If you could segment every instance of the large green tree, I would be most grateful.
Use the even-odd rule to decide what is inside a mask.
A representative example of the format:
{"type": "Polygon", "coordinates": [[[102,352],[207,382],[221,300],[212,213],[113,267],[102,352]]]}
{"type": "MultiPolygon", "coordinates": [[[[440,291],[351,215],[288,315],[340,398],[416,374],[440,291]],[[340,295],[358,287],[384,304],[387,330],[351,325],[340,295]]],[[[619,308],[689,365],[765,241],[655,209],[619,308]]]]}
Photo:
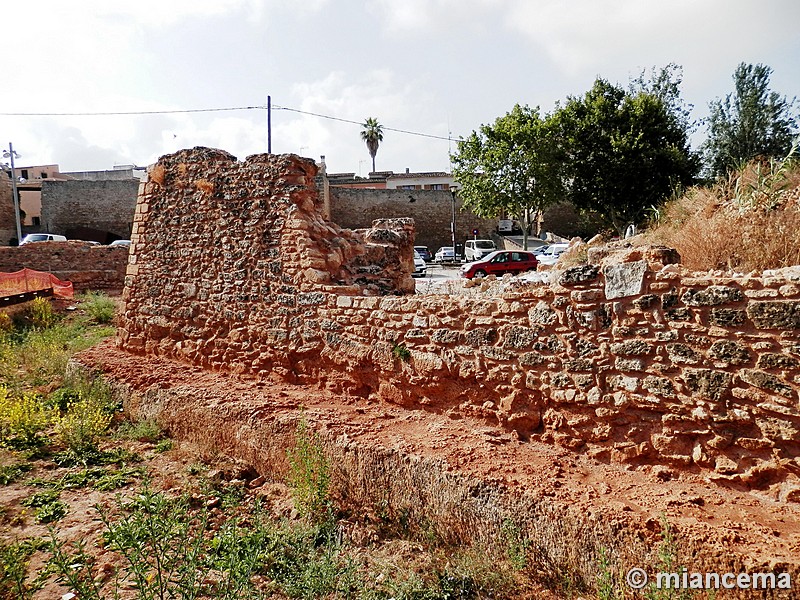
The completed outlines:
{"type": "Polygon", "coordinates": [[[692,183],[699,168],[699,159],[691,152],[688,140],[688,114],[681,106],[676,95],[676,84],[669,72],[662,71],[663,78],[650,83],[638,81],[627,90],[598,78],[591,89],[583,97],[571,97],[553,114],[558,126],[565,159],[564,169],[569,200],[579,209],[598,212],[621,236],[628,224],[642,221],[648,208],[659,205],[678,188],[692,183]]]}
{"type": "Polygon", "coordinates": [[[371,117],[366,119],[361,132],[361,139],[365,142],[372,160],[372,172],[375,172],[375,159],[380,143],[383,139],[383,129],[375,117],[371,117]]]}
{"type": "Polygon", "coordinates": [[[480,217],[492,218],[504,213],[518,217],[523,223],[523,244],[527,250],[528,234],[532,216],[562,197],[561,161],[557,157],[559,147],[549,120],[540,116],[538,108],[516,105],[513,109],[490,125],[483,125],[464,139],[458,141],[456,151],[452,156],[454,179],[460,184],[459,195],[463,204],[480,217]]]}
{"type": "Polygon", "coordinates": [[[708,137],[703,147],[707,168],[712,175],[722,175],[757,157],[785,157],[790,150],[796,130],[796,120],[792,112],[794,102],[769,89],[769,80],[772,70],[769,66],[740,63],[733,76],[735,91],[722,99],[716,99],[709,103],[710,114],[708,118],[708,137]]]}

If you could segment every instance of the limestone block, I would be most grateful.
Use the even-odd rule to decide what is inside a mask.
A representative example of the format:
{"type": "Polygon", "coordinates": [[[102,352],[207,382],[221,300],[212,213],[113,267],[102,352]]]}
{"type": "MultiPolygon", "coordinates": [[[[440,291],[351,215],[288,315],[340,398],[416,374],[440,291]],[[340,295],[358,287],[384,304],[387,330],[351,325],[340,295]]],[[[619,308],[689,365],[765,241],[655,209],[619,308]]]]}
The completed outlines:
{"type": "Polygon", "coordinates": [[[607,299],[614,299],[637,295],[642,293],[644,286],[645,276],[647,272],[647,261],[641,260],[642,261],[628,262],[606,266],[603,270],[605,281],[605,295],[607,299]]]}

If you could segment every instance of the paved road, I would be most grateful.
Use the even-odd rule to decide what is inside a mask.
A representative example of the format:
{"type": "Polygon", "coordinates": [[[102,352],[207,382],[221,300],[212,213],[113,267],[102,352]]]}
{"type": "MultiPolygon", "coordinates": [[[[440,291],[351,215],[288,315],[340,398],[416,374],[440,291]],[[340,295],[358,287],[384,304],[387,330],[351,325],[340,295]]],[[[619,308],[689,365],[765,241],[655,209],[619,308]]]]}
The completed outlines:
{"type": "Polygon", "coordinates": [[[459,271],[460,267],[456,266],[443,266],[433,263],[428,263],[427,272],[425,278],[416,278],[419,280],[427,279],[428,280],[457,279],[459,278],[459,271]]]}

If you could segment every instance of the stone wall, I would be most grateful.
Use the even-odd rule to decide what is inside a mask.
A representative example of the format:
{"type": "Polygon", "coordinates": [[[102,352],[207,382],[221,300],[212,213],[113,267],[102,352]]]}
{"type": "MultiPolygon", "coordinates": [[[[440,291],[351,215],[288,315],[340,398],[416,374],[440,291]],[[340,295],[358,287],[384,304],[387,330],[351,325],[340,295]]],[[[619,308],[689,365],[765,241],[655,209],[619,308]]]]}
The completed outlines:
{"type": "MultiPolygon", "coordinates": [[[[450,191],[428,190],[364,189],[341,188],[330,186],[331,220],[344,228],[358,229],[369,227],[373,220],[387,218],[413,218],[416,225],[416,245],[425,245],[433,254],[439,247],[452,245],[451,231],[452,213],[452,197],[450,191]]],[[[461,201],[456,197],[456,222],[457,244],[461,247],[466,239],[472,239],[472,229],[478,229],[481,237],[488,238],[497,228],[497,219],[480,219],[471,212],[462,210],[461,201]]]]}
{"type": "Polygon", "coordinates": [[[12,238],[17,239],[16,222],[14,213],[13,194],[13,188],[10,180],[5,172],[0,172],[0,245],[8,245],[12,238]]]}
{"type": "MultiPolygon", "coordinates": [[[[139,184],[139,179],[91,181],[64,181],[42,180],[42,212],[41,217],[42,231],[66,235],[72,231],[89,229],[101,232],[109,232],[118,238],[129,239],[139,184]]],[[[112,240],[97,240],[107,242],[112,240]]]]}
{"type": "Polygon", "coordinates": [[[316,324],[310,316],[331,292],[384,294],[413,292],[414,284],[410,274],[413,269],[413,223],[407,219],[376,221],[373,228],[364,232],[345,231],[321,219],[321,203],[314,184],[317,167],[312,161],[292,155],[253,155],[242,163],[223,151],[198,148],[166,156],[150,168],[148,181],[142,186],[134,218],[131,253],[125,292],[126,308],[122,319],[121,342],[127,349],[181,357],[205,366],[243,371],[277,370],[288,375],[299,356],[313,361],[318,349],[317,341],[305,337],[316,324]],[[296,347],[291,357],[282,349],[290,338],[296,347]]]}
{"type": "Polygon", "coordinates": [[[123,289],[128,258],[128,248],[120,246],[101,246],[78,241],[66,242],[40,242],[28,244],[18,247],[0,247],[0,272],[13,272],[25,268],[52,273],[61,280],[72,281],[75,291],[94,290],[120,293],[123,289]]]}
{"type": "Polygon", "coordinates": [[[551,284],[532,284],[458,297],[412,295],[408,278],[411,231],[408,222],[382,224],[364,236],[338,228],[320,218],[313,163],[291,156],[257,155],[242,163],[219,151],[197,149],[166,157],[153,167],[138,202],[119,344],[130,351],[169,356],[205,367],[319,383],[335,390],[424,411],[482,418],[521,437],[560,444],[604,461],[667,464],[713,471],[715,476],[765,486],[800,470],[800,411],[798,407],[800,344],[800,276],[790,270],[757,278],[684,274],[670,250],[627,250],[613,257],[594,251],[591,263],[555,274],[551,284]]]}

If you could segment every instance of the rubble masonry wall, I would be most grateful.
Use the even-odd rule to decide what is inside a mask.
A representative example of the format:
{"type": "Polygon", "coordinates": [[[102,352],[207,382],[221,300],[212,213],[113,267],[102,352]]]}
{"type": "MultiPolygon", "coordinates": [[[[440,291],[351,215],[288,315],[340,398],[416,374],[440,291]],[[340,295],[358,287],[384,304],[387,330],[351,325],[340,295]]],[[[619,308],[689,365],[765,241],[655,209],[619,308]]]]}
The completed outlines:
{"type": "Polygon", "coordinates": [[[293,155],[258,155],[241,162],[220,151],[198,148],[161,158],[139,191],[118,344],[131,352],[167,356],[207,368],[317,383],[339,392],[458,417],[473,416],[515,432],[519,437],[557,443],[606,461],[664,464],[715,471],[714,476],[765,486],[800,469],[800,413],[798,403],[800,352],[800,284],[779,274],[769,277],[685,277],[662,256],[629,252],[620,263],[576,267],[559,273],[551,284],[523,286],[498,296],[416,296],[409,276],[413,226],[405,220],[387,221],[366,232],[345,231],[322,219],[313,179],[317,167],[293,155]]]}

